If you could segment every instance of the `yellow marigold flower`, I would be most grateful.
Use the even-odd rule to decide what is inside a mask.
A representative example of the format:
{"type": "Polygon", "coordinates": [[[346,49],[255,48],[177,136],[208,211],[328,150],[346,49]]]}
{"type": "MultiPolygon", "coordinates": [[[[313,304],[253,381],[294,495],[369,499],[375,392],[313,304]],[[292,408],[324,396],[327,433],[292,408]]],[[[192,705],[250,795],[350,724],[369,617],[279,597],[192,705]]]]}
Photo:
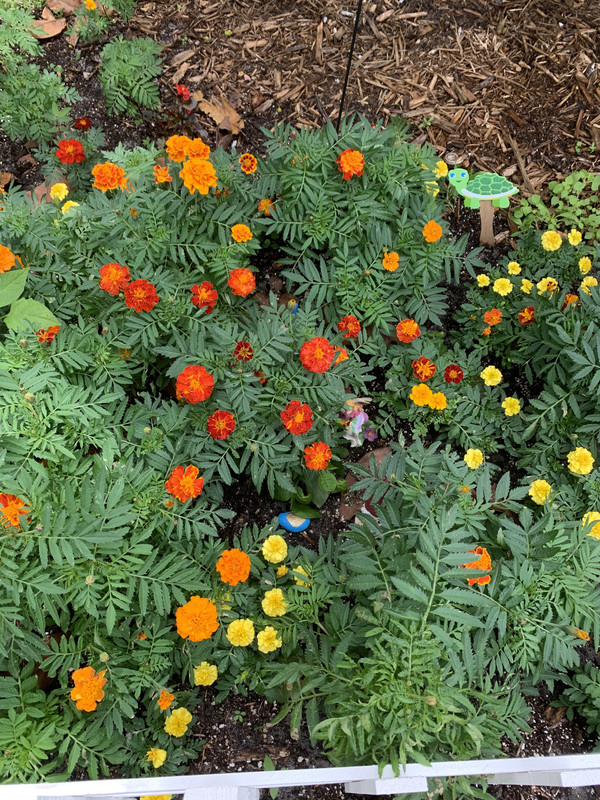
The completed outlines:
{"type": "Polygon", "coordinates": [[[501,404],[506,416],[511,416],[515,415],[519,413],[521,409],[521,405],[518,399],[513,397],[507,397],[501,404]]]}
{"type": "Polygon", "coordinates": [[[167,755],[167,751],[159,748],[151,748],[146,755],[146,760],[152,763],[153,767],[156,769],[160,768],[164,763],[166,759],[167,755]]]}
{"type": "Polygon", "coordinates": [[[245,618],[243,619],[237,619],[231,622],[227,628],[226,635],[229,642],[234,646],[246,647],[251,644],[255,636],[255,632],[253,622],[249,619],[245,618]]]}
{"type": "Polygon", "coordinates": [[[437,179],[447,176],[448,172],[448,165],[442,160],[437,161],[434,169],[433,170],[434,174],[437,179]]]}
{"type": "Polygon", "coordinates": [[[262,653],[266,654],[274,651],[282,646],[282,639],[278,637],[277,631],[271,626],[266,626],[265,629],[257,634],[257,640],[258,650],[262,653]]]}
{"type": "Polygon", "coordinates": [[[497,368],[493,366],[487,366],[480,374],[480,378],[484,381],[485,385],[491,387],[499,385],[501,382],[503,377],[501,371],[497,368]]]}
{"type": "Polygon", "coordinates": [[[425,186],[427,193],[435,197],[439,192],[439,187],[436,181],[426,181],[425,186]]]}
{"type": "Polygon", "coordinates": [[[164,794],[166,795],[150,795],[140,796],[140,800],[172,800],[173,795],[169,794],[164,794]]]}
{"type": "Polygon", "coordinates": [[[587,512],[584,516],[582,520],[582,528],[593,524],[594,523],[587,535],[600,540],[600,512],[587,512]]]}
{"type": "Polygon", "coordinates": [[[286,576],[288,572],[288,570],[287,566],[283,565],[282,565],[277,569],[276,576],[278,578],[282,578],[286,576]]]}
{"type": "Polygon", "coordinates": [[[275,617],[285,615],[287,611],[287,604],[281,589],[273,589],[266,592],[262,601],[262,608],[266,615],[275,617]]]}
{"type": "Polygon", "coordinates": [[[547,251],[555,251],[559,249],[562,243],[562,237],[558,232],[554,230],[550,230],[542,234],[541,241],[542,247],[547,251]]]}
{"type": "Polygon", "coordinates": [[[61,202],[66,198],[69,193],[68,188],[65,183],[56,183],[51,187],[50,191],[50,195],[53,200],[61,202]]]}
{"type": "Polygon", "coordinates": [[[194,667],[194,685],[199,686],[210,686],[218,679],[218,670],[216,665],[209,664],[207,661],[203,661],[199,666],[194,667]]]}
{"type": "Polygon", "coordinates": [[[87,10],[95,10],[97,6],[94,0],[85,0],[85,6],[87,10]]]}
{"type": "Polygon", "coordinates": [[[502,296],[506,296],[513,291],[513,285],[511,281],[507,278],[498,278],[494,283],[492,288],[494,292],[498,293],[502,296]]]}
{"type": "Polygon", "coordinates": [[[507,267],[509,274],[514,275],[518,275],[521,271],[521,267],[519,263],[515,261],[512,261],[508,263],[507,267]]]}
{"type": "Polygon", "coordinates": [[[552,488],[548,482],[544,480],[534,480],[532,483],[528,493],[534,502],[540,505],[544,505],[546,502],[551,492],[552,488]]]}
{"type": "Polygon", "coordinates": [[[578,265],[580,272],[585,275],[590,271],[591,267],[591,261],[589,257],[583,257],[579,259],[578,265]]]}
{"type": "Polygon", "coordinates": [[[489,286],[491,281],[488,275],[482,273],[478,275],[477,276],[477,280],[478,284],[481,288],[489,286]]]}
{"type": "Polygon", "coordinates": [[[264,558],[271,563],[280,563],[286,558],[288,550],[287,545],[283,537],[279,535],[271,535],[263,542],[262,553],[264,558]]]}
{"type": "Polygon", "coordinates": [[[588,474],[592,471],[595,460],[590,452],[586,449],[582,447],[578,447],[567,454],[567,459],[569,470],[576,475],[584,475],[588,474]]]}
{"type": "Polygon", "coordinates": [[[594,287],[598,286],[598,280],[593,276],[587,275],[583,280],[580,285],[580,289],[586,293],[586,294],[591,295],[590,288],[588,287],[594,287]]]}
{"type": "MultiPolygon", "coordinates": [[[[293,567],[293,573],[297,573],[307,578],[309,578],[308,574],[301,565],[293,567]]],[[[308,587],[310,586],[310,580],[305,581],[295,575],[294,576],[294,580],[297,585],[308,587]]]]}
{"type": "Polygon", "coordinates": [[[61,211],[63,215],[68,214],[71,208],[78,207],[79,207],[80,204],[76,202],[72,201],[66,201],[61,208],[61,211]]]}
{"type": "Polygon", "coordinates": [[[532,289],[534,284],[529,280],[525,278],[523,278],[521,282],[521,291],[527,294],[529,294],[530,293],[532,289]]]}
{"type": "Polygon", "coordinates": [[[470,469],[476,469],[482,464],[484,459],[482,451],[479,449],[469,448],[466,452],[464,456],[464,460],[467,465],[470,469]]]}
{"type": "Polygon", "coordinates": [[[188,726],[192,719],[192,715],[186,708],[177,708],[167,717],[164,726],[164,731],[171,736],[179,738],[184,735],[187,731],[188,726]]]}
{"type": "Polygon", "coordinates": [[[442,410],[446,409],[447,405],[447,398],[443,392],[437,392],[432,394],[431,399],[430,397],[429,407],[434,410],[442,410]]]}
{"type": "Polygon", "coordinates": [[[415,405],[420,406],[430,405],[433,396],[433,392],[427,384],[421,383],[420,384],[412,386],[409,397],[415,405]]]}
{"type": "Polygon", "coordinates": [[[538,291],[538,294],[542,294],[547,291],[552,293],[558,289],[558,283],[555,278],[549,277],[545,277],[536,284],[536,287],[538,291]]]}
{"type": "Polygon", "coordinates": [[[569,242],[572,246],[576,246],[580,244],[582,240],[582,236],[581,232],[576,230],[577,229],[572,229],[567,237],[569,242]]]}

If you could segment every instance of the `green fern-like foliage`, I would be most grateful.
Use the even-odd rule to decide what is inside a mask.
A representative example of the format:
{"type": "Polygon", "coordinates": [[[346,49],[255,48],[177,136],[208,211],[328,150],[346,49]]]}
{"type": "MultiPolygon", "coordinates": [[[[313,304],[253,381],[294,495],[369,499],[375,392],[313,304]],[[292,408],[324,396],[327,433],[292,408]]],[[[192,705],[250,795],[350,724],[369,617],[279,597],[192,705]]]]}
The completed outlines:
{"type": "Polygon", "coordinates": [[[148,38],[125,40],[119,37],[105,46],[103,50],[100,75],[100,80],[109,113],[115,114],[124,113],[135,118],[139,117],[140,108],[157,109],[160,105],[158,87],[155,81],[161,71],[160,46],[148,38]]]}

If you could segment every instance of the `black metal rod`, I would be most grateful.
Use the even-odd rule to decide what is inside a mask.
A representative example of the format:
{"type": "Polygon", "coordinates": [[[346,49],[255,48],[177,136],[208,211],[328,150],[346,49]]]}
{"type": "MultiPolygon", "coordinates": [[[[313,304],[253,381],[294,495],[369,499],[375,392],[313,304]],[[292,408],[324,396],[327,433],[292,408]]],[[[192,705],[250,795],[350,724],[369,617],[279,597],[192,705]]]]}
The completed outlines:
{"type": "Polygon", "coordinates": [[[352,62],[353,53],[361,14],[363,0],[358,0],[358,2],[355,17],[355,22],[349,52],[346,72],[344,82],[338,118],[336,126],[336,131],[339,132],[343,110],[352,62]]]}

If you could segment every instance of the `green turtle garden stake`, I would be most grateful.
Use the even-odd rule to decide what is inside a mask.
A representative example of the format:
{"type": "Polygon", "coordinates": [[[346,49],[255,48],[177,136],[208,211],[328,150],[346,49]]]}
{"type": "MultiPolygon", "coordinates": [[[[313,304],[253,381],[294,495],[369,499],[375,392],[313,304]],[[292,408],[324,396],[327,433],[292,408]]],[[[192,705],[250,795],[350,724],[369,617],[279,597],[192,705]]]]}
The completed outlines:
{"type": "Polygon", "coordinates": [[[494,211],[496,207],[509,208],[509,197],[519,191],[517,187],[505,178],[493,173],[478,173],[470,180],[467,170],[462,169],[453,169],[448,174],[448,181],[464,199],[464,205],[468,208],[479,209],[480,213],[481,227],[480,240],[481,244],[494,245],[493,222],[494,211]]]}

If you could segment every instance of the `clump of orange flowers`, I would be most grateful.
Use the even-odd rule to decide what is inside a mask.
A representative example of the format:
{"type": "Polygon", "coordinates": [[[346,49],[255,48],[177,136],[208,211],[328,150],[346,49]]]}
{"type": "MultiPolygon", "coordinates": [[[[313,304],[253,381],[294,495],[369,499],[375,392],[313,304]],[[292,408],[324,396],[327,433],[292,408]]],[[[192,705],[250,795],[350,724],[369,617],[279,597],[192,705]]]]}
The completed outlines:
{"type": "Polygon", "coordinates": [[[317,471],[325,469],[331,460],[332,456],[330,447],[325,443],[318,441],[304,448],[304,456],[306,465],[309,469],[317,471]]]}
{"type": "Polygon", "coordinates": [[[76,701],[76,708],[83,711],[90,712],[95,710],[98,704],[104,697],[104,693],[103,688],[108,681],[104,677],[106,670],[96,673],[94,669],[89,667],[79,668],[73,673],[72,678],[75,685],[70,694],[72,700],[76,701]]]}
{"type": "Polygon", "coordinates": [[[193,642],[203,641],[211,637],[219,627],[216,605],[208,599],[194,594],[187,603],[176,610],[176,619],[177,631],[180,636],[193,642]]]}
{"type": "Polygon", "coordinates": [[[111,190],[118,189],[130,191],[130,184],[125,175],[124,169],[110,162],[96,165],[92,170],[92,174],[94,177],[93,187],[105,192],[111,190]]]}
{"type": "Polygon", "coordinates": [[[192,404],[204,401],[208,399],[212,393],[214,386],[214,377],[202,366],[196,365],[192,365],[185,368],[178,376],[176,382],[176,390],[179,397],[192,404]]]}
{"type": "Polygon", "coordinates": [[[12,494],[4,493],[0,493],[0,525],[5,528],[11,526],[20,529],[20,521],[19,517],[27,514],[28,512],[23,500],[12,494]]]}
{"type": "Polygon", "coordinates": [[[256,286],[255,278],[252,272],[247,268],[236,268],[229,273],[227,284],[231,289],[233,294],[237,296],[245,297],[252,293],[256,286]]]}
{"type": "Polygon", "coordinates": [[[184,467],[180,465],[173,470],[169,478],[165,483],[165,487],[167,492],[182,502],[198,497],[202,492],[204,484],[204,478],[198,477],[199,473],[198,468],[192,465],[184,467]]]}
{"type": "MultiPolygon", "coordinates": [[[[469,550],[468,552],[478,555],[479,559],[461,566],[465,568],[470,569],[491,570],[492,566],[491,561],[491,557],[486,549],[479,546],[474,550],[469,550]]],[[[475,584],[484,585],[488,584],[491,580],[491,575],[483,575],[476,578],[472,578],[468,579],[468,584],[471,585],[475,584]]]]}
{"type": "Polygon", "coordinates": [[[208,159],[210,152],[210,148],[199,138],[191,140],[188,136],[174,135],[166,140],[165,144],[167,155],[170,160],[180,163],[184,161],[187,157],[204,160],[208,159]]]}
{"type": "Polygon", "coordinates": [[[100,289],[114,296],[118,295],[120,290],[125,289],[129,283],[130,279],[130,273],[128,267],[114,262],[102,266],[99,272],[101,279],[99,283],[100,289]]]}
{"type": "Polygon", "coordinates": [[[303,367],[309,371],[317,373],[324,373],[329,369],[333,361],[335,350],[325,337],[313,337],[312,339],[304,343],[300,350],[299,357],[303,367]]]}
{"type": "Polygon", "coordinates": [[[409,318],[401,321],[397,324],[396,329],[397,338],[398,338],[400,342],[409,343],[418,337],[419,337],[421,332],[419,327],[415,320],[409,318]]]}
{"type": "Polygon", "coordinates": [[[239,583],[246,581],[250,573],[251,561],[246,553],[235,548],[221,552],[221,556],[216,565],[216,569],[220,576],[222,582],[235,586],[239,583]]]}
{"type": "Polygon", "coordinates": [[[422,231],[423,236],[427,242],[432,243],[438,241],[442,237],[443,231],[441,226],[434,220],[429,220],[431,221],[427,222],[422,231]]]}
{"type": "Polygon", "coordinates": [[[433,392],[426,383],[421,383],[412,387],[409,397],[414,404],[421,407],[428,406],[433,410],[444,410],[447,406],[447,398],[443,392],[433,392]]]}
{"type": "Polygon", "coordinates": [[[364,167],[364,156],[360,151],[352,149],[347,149],[341,153],[336,160],[340,170],[343,174],[344,179],[349,180],[354,176],[360,177],[363,173],[364,167]]]}

